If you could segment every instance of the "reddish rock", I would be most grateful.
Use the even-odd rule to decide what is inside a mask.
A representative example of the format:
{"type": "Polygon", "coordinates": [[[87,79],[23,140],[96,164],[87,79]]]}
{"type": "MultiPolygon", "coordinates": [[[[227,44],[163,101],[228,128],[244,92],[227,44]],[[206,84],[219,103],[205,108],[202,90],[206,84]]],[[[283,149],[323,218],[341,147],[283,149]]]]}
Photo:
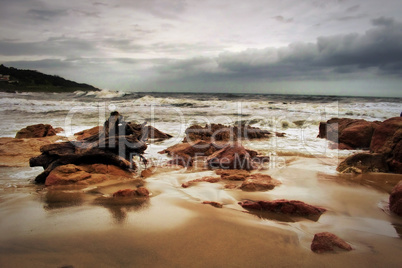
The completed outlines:
{"type": "Polygon", "coordinates": [[[240,187],[240,189],[244,190],[245,191],[262,191],[271,190],[275,188],[277,186],[281,184],[281,182],[265,174],[261,174],[257,173],[250,176],[246,178],[240,187]]]}
{"type": "Polygon", "coordinates": [[[132,189],[126,189],[120,190],[114,193],[113,192],[113,197],[149,197],[149,192],[146,188],[142,187],[140,187],[134,190],[132,189]]]}
{"type": "Polygon", "coordinates": [[[197,141],[190,143],[180,143],[172,146],[158,153],[166,153],[171,156],[179,155],[184,156],[188,156],[192,157],[199,156],[208,156],[212,154],[216,151],[222,148],[219,147],[219,146],[213,143],[208,142],[201,140],[197,140],[197,141]]]}
{"type": "Polygon", "coordinates": [[[314,252],[318,253],[322,253],[330,251],[334,251],[335,247],[343,250],[350,251],[352,250],[352,247],[347,243],[334,234],[327,232],[321,232],[323,233],[319,233],[315,234],[314,238],[311,245],[311,250],[314,252]]]}
{"type": "Polygon", "coordinates": [[[77,140],[83,140],[91,136],[99,134],[103,129],[103,127],[101,126],[95,126],[95,127],[88,129],[75,133],[74,134],[77,140]]]}
{"type": "Polygon", "coordinates": [[[99,183],[106,180],[126,178],[132,178],[132,173],[122,169],[116,166],[110,165],[99,164],[87,165],[80,165],[69,164],[65,165],[62,165],[54,168],[45,179],[45,186],[60,185],[76,184],[85,185],[90,184],[99,183]]]}
{"type": "Polygon", "coordinates": [[[222,149],[214,153],[207,158],[207,163],[210,168],[229,169],[239,169],[250,170],[256,168],[253,164],[251,155],[249,153],[242,145],[236,143],[232,145],[228,145],[222,149]]]}
{"type": "Polygon", "coordinates": [[[389,200],[389,207],[391,211],[399,216],[402,216],[402,179],[393,189],[390,195],[389,200]]]}
{"type": "Polygon", "coordinates": [[[204,127],[197,125],[193,125],[186,129],[186,136],[184,140],[186,142],[190,141],[203,140],[211,142],[220,141],[235,141],[240,138],[249,139],[254,139],[259,138],[270,137],[271,133],[268,131],[246,125],[232,126],[228,126],[220,124],[208,124],[204,127]]]}
{"type": "Polygon", "coordinates": [[[221,203],[213,201],[204,201],[203,204],[208,204],[214,207],[218,208],[222,208],[223,206],[221,203]]]}
{"type": "Polygon", "coordinates": [[[34,125],[31,125],[18,131],[16,134],[15,138],[19,139],[24,138],[38,138],[50,136],[53,136],[57,134],[55,130],[51,125],[47,124],[38,124],[34,125]]]}
{"type": "Polygon", "coordinates": [[[326,209],[318,207],[313,206],[305,203],[301,201],[280,199],[281,200],[267,201],[250,201],[238,202],[243,208],[253,210],[266,211],[270,212],[288,214],[302,216],[311,216],[320,215],[326,211],[326,209]]]}
{"type": "Polygon", "coordinates": [[[156,167],[151,167],[149,168],[148,168],[144,170],[141,171],[141,177],[146,178],[150,177],[155,171],[156,167]]]}
{"type": "Polygon", "coordinates": [[[196,183],[200,182],[204,182],[215,183],[220,181],[220,178],[218,177],[203,177],[203,178],[192,180],[182,184],[183,189],[184,188],[187,188],[196,183]]]}
{"type": "Polygon", "coordinates": [[[402,117],[395,117],[386,120],[380,124],[374,132],[370,147],[371,152],[377,153],[381,153],[386,155],[389,165],[391,171],[393,172],[402,174],[402,117]]]}
{"type": "Polygon", "coordinates": [[[371,122],[364,120],[360,119],[338,118],[333,118],[325,122],[321,122],[319,127],[319,131],[318,138],[325,138],[329,140],[339,144],[339,149],[362,149],[369,148],[374,131],[378,127],[378,122],[371,122]]]}
{"type": "Polygon", "coordinates": [[[250,172],[245,170],[226,170],[220,169],[215,171],[216,174],[221,176],[222,179],[229,180],[240,181],[244,181],[249,175],[250,177],[250,172]]]}

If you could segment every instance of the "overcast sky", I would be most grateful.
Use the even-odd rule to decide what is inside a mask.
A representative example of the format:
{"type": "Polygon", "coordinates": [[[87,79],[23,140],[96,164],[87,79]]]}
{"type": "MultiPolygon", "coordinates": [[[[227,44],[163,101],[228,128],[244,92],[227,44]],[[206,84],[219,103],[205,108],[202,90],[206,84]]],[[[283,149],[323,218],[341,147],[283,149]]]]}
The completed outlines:
{"type": "Polygon", "coordinates": [[[92,1],[72,0],[67,1],[47,0],[0,0],[0,63],[18,68],[33,69],[49,74],[56,74],[69,79],[90,84],[103,89],[137,91],[228,92],[318,94],[337,95],[393,96],[402,97],[402,0],[227,0],[96,0],[92,1]]]}

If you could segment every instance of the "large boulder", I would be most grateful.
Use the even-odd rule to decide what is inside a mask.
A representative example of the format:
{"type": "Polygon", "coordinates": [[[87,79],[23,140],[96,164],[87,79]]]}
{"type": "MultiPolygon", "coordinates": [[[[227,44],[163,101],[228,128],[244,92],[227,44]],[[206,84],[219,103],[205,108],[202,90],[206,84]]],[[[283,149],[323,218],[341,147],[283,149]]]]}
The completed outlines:
{"type": "Polygon", "coordinates": [[[400,216],[402,216],[402,179],[393,189],[390,195],[389,200],[389,207],[392,212],[400,216]]]}
{"type": "Polygon", "coordinates": [[[394,117],[384,121],[378,126],[373,135],[370,147],[371,152],[376,153],[381,153],[387,156],[388,163],[391,171],[397,173],[402,173],[402,117],[394,117]]]}
{"type": "Polygon", "coordinates": [[[277,186],[281,184],[281,182],[275,179],[268,175],[264,174],[256,173],[258,174],[253,174],[247,177],[243,182],[239,188],[245,191],[265,191],[274,189],[277,186]]]}
{"type": "Polygon", "coordinates": [[[313,206],[305,203],[301,201],[280,199],[281,200],[267,201],[250,201],[238,202],[242,207],[249,210],[266,211],[270,212],[287,214],[299,216],[313,216],[320,215],[326,211],[326,209],[318,207],[313,206]]]}
{"type": "Polygon", "coordinates": [[[325,122],[321,122],[319,127],[319,131],[318,138],[325,138],[329,140],[339,144],[339,149],[369,149],[371,141],[374,131],[378,126],[379,122],[371,122],[361,119],[337,118],[333,118],[325,122]]]}
{"type": "Polygon", "coordinates": [[[95,127],[88,129],[75,133],[74,134],[75,138],[78,140],[83,140],[94,135],[98,135],[102,132],[103,128],[102,126],[95,126],[95,127]]]}
{"type": "Polygon", "coordinates": [[[382,154],[358,153],[348,157],[339,164],[336,171],[343,173],[356,173],[377,172],[388,172],[389,168],[385,156],[382,154]]]}
{"type": "Polygon", "coordinates": [[[311,246],[311,250],[314,252],[319,253],[323,253],[332,251],[336,248],[343,250],[348,251],[352,250],[352,247],[347,243],[343,240],[337,236],[331,233],[327,232],[323,232],[321,233],[316,233],[314,237],[311,246]]]}
{"type": "Polygon", "coordinates": [[[56,131],[51,125],[47,124],[38,124],[34,125],[31,125],[18,131],[16,134],[15,138],[19,139],[26,138],[38,138],[50,136],[53,136],[57,134],[56,131]]]}

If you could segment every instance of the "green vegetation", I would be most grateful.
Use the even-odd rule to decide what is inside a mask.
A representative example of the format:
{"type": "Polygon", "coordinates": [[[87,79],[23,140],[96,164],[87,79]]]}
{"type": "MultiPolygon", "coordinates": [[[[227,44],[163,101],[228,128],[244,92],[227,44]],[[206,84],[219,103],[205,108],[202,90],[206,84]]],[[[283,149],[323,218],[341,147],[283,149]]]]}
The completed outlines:
{"type": "Polygon", "coordinates": [[[0,65],[0,75],[10,75],[9,81],[0,81],[0,91],[19,91],[42,92],[73,92],[78,90],[85,91],[96,91],[100,89],[98,89],[90,85],[67,80],[61,77],[54,75],[50,75],[44,74],[34,70],[22,70],[11,67],[9,68],[3,65],[0,65]]]}

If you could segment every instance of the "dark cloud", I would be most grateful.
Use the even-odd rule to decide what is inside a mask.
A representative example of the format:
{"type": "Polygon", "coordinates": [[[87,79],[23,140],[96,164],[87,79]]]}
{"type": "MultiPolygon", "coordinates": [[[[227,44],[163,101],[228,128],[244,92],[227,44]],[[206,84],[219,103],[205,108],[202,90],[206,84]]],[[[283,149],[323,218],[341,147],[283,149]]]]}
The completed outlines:
{"type": "Polygon", "coordinates": [[[180,74],[184,77],[190,76],[231,78],[238,79],[265,79],[272,80],[295,79],[319,79],[342,75],[357,76],[362,73],[370,73],[380,76],[389,75],[402,77],[402,24],[386,18],[379,18],[372,21],[375,27],[369,30],[364,35],[355,34],[341,35],[317,38],[316,43],[293,43],[283,48],[249,49],[242,52],[221,53],[218,58],[196,58],[189,60],[175,61],[158,70],[162,73],[170,73],[180,74]]]}
{"type": "Polygon", "coordinates": [[[348,8],[347,8],[345,12],[349,12],[352,13],[357,11],[358,9],[359,11],[360,5],[355,5],[353,6],[352,6],[348,8]]]}
{"type": "Polygon", "coordinates": [[[280,15],[273,17],[274,19],[280,22],[285,23],[289,23],[293,21],[293,18],[289,18],[287,19],[280,15]]]}
{"type": "Polygon", "coordinates": [[[68,10],[64,9],[57,9],[53,10],[47,9],[29,9],[27,13],[29,17],[31,17],[36,20],[48,21],[59,18],[60,17],[69,15],[68,14],[68,10]]]}
{"type": "Polygon", "coordinates": [[[44,56],[64,56],[86,54],[97,51],[96,45],[92,42],[85,40],[74,38],[58,37],[54,37],[47,40],[38,42],[20,42],[0,41],[0,55],[9,56],[27,55],[44,56]]]}

